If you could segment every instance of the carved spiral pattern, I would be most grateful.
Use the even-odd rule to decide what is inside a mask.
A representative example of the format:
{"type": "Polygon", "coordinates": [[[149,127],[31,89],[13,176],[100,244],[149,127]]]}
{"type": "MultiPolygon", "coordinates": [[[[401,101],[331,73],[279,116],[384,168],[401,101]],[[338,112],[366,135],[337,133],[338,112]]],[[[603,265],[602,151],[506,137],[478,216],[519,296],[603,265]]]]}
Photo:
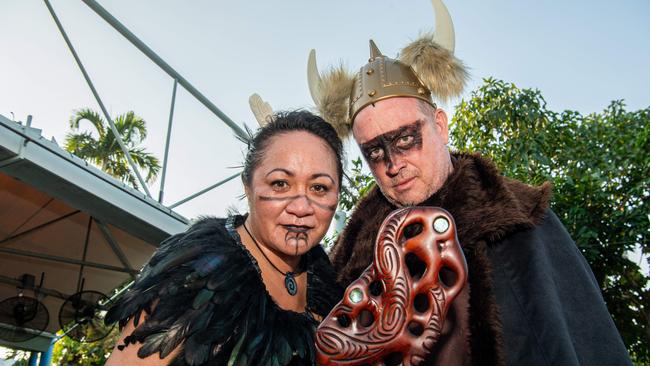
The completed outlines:
{"type": "Polygon", "coordinates": [[[366,269],[359,279],[350,284],[343,299],[321,324],[316,333],[317,361],[319,365],[382,365],[384,357],[397,352],[401,353],[403,365],[417,365],[433,350],[441,332],[445,316],[452,301],[466,283],[467,277],[466,263],[456,236],[456,232],[451,215],[442,209],[430,207],[413,207],[393,211],[385,220],[380,228],[377,238],[373,263],[366,269]],[[410,253],[414,254],[427,266],[421,277],[412,277],[405,256],[410,253]],[[449,287],[440,283],[439,272],[445,266],[456,274],[456,282],[449,287]],[[449,221],[449,228],[442,234],[434,230],[433,221],[441,217],[449,221]],[[422,225],[421,231],[412,237],[407,238],[404,230],[413,223],[422,225]],[[427,305],[424,311],[415,309],[415,299],[418,294],[425,296],[427,305]],[[373,294],[371,290],[373,284],[382,288],[381,295],[373,294]]]}

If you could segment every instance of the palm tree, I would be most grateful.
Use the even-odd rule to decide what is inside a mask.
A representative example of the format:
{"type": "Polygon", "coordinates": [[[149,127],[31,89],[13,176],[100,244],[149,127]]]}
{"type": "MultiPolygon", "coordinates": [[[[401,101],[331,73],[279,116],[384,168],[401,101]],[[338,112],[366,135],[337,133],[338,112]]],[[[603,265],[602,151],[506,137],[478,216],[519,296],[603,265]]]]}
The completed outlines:
{"type": "MultiPolygon", "coordinates": [[[[72,131],[67,134],[65,140],[65,149],[70,152],[94,164],[107,173],[136,188],[138,184],[136,177],[129,169],[129,164],[112,131],[104,119],[94,110],[87,108],[76,110],[69,122],[72,131]],[[89,131],[80,131],[80,123],[84,120],[90,121],[99,137],[95,138],[89,131]]],[[[159,160],[153,154],[146,152],[144,148],[139,146],[147,136],[146,122],[140,117],[130,111],[125,114],[119,115],[114,121],[116,128],[134,163],[142,170],[146,171],[146,181],[149,183],[155,180],[161,168],[159,160]]]]}

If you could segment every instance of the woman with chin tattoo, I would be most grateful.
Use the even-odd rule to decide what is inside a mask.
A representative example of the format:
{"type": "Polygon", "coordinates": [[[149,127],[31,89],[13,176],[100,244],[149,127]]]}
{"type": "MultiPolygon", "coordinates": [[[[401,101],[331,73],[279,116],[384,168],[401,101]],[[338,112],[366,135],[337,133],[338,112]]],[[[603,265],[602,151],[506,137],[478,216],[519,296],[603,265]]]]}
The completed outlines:
{"type": "Polygon", "coordinates": [[[202,218],[184,233],[175,235],[164,241],[139,276],[134,285],[107,314],[107,322],[120,321],[123,336],[106,365],[308,365],[314,364],[314,329],[342,295],[329,260],[319,243],[326,232],[336,209],[342,176],[342,144],[333,128],[319,117],[305,111],[279,113],[252,137],[244,165],[242,179],[249,208],[249,214],[231,216],[225,219],[202,218]]]}

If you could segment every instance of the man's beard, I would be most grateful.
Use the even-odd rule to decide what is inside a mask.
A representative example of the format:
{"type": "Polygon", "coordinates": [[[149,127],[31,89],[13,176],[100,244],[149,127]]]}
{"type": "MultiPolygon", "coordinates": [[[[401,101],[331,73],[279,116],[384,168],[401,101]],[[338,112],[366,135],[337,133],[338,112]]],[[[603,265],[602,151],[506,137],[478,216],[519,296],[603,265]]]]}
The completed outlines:
{"type": "Polygon", "coordinates": [[[382,185],[377,184],[379,187],[384,197],[392,204],[399,208],[419,205],[419,204],[423,202],[433,195],[435,192],[434,188],[429,185],[425,186],[425,190],[422,195],[418,197],[412,201],[398,201],[397,198],[392,197],[385,192],[381,186],[382,185]]]}

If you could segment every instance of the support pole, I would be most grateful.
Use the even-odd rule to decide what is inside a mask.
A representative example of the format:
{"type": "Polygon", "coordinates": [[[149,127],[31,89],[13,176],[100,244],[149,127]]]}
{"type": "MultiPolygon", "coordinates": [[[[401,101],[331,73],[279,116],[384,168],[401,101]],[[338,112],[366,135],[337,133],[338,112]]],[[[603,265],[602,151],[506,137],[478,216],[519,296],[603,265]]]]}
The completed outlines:
{"type": "Polygon", "coordinates": [[[161,181],[159,195],[159,203],[163,202],[164,191],[166,174],[170,141],[174,111],[177,86],[178,83],[176,79],[174,81],[172,95],[169,117],[166,139],[164,157],[161,177],[161,181]]]}
{"type": "Polygon", "coordinates": [[[82,257],[81,261],[82,263],[79,269],[77,285],[77,292],[82,291],[82,282],[84,267],[84,262],[86,262],[87,254],[89,243],[93,219],[90,215],[89,218],[84,244],[84,248],[82,257]]]}
{"type": "Polygon", "coordinates": [[[53,349],[55,344],[58,339],[56,337],[52,339],[48,348],[46,351],[41,353],[40,359],[39,366],[51,366],[53,355],[53,349]]]}
{"type": "MultiPolygon", "coordinates": [[[[62,300],[66,300],[70,296],[69,294],[65,294],[59,291],[43,287],[39,287],[38,292],[50,296],[55,297],[62,300]]],[[[22,281],[4,275],[0,275],[0,283],[6,284],[15,287],[22,286],[22,281]]]]}
{"type": "Polygon", "coordinates": [[[102,111],[115,137],[129,164],[131,169],[135,174],[147,196],[152,197],[145,182],[137,168],[116,127],[101,99],[73,46],[54,11],[49,1],[50,0],[44,0],[45,3],[59,30],[63,37],[77,64],[102,111]]]}
{"type": "Polygon", "coordinates": [[[37,366],[38,363],[39,353],[31,350],[30,355],[28,362],[28,365],[31,366],[37,366]]]}
{"type": "Polygon", "coordinates": [[[135,276],[135,272],[127,257],[119,245],[106,224],[95,218],[95,221],[100,229],[105,239],[109,245],[124,267],[129,270],[132,271],[131,276],[134,280],[135,276]]]}
{"type": "Polygon", "coordinates": [[[205,193],[239,176],[240,176],[241,173],[236,173],[231,176],[208,187],[192,195],[173,204],[169,206],[168,206],[171,210],[172,209],[205,193]]]}
{"type": "Polygon", "coordinates": [[[247,141],[249,137],[242,128],[233,121],[201,93],[197,89],[161,58],[143,42],[114,17],[105,9],[94,0],[81,0],[129,41],[162,69],[182,86],[206,107],[216,115],[238,135],[243,141],[247,141]]]}

